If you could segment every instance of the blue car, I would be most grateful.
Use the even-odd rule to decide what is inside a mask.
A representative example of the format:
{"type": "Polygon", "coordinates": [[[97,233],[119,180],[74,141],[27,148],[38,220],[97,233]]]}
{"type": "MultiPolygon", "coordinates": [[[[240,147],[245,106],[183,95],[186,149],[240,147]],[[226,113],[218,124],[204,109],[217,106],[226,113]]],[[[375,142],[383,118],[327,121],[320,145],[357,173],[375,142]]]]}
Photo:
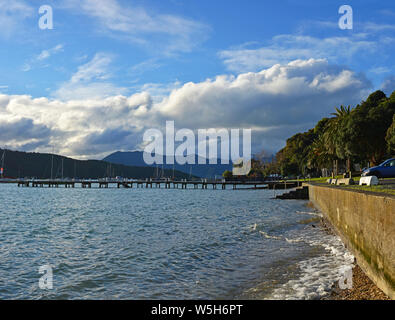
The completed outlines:
{"type": "Polygon", "coordinates": [[[363,171],[362,176],[375,176],[379,178],[395,178],[395,158],[393,158],[385,161],[379,165],[374,167],[369,168],[363,171]]]}

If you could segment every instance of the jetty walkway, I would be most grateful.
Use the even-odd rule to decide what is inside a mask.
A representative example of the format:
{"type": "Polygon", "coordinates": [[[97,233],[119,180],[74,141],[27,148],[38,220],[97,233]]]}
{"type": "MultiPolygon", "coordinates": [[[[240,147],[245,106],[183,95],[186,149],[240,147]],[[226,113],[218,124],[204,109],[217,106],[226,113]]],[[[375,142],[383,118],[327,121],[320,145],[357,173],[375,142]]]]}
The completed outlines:
{"type": "Polygon", "coordinates": [[[234,190],[241,189],[279,189],[277,190],[295,188],[301,186],[304,181],[236,181],[214,180],[203,179],[201,180],[175,180],[169,179],[165,180],[145,179],[140,180],[136,179],[78,179],[52,179],[15,179],[11,180],[0,180],[0,183],[14,183],[18,185],[18,187],[49,188],[57,188],[61,187],[68,188],[74,188],[78,187],[83,188],[151,188],[180,189],[220,189],[225,190],[230,188],[234,190]]]}

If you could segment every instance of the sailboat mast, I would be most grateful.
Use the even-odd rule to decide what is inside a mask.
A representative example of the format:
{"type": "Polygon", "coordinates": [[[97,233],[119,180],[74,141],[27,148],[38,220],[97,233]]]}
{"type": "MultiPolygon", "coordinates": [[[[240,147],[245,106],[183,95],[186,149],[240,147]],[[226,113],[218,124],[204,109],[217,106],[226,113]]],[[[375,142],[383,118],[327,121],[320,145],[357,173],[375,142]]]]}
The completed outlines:
{"type": "Polygon", "coordinates": [[[4,178],[4,170],[5,154],[6,150],[4,149],[2,158],[1,171],[1,178],[4,178]]]}
{"type": "Polygon", "coordinates": [[[51,164],[51,181],[53,178],[53,159],[54,157],[52,153],[51,164]]]}

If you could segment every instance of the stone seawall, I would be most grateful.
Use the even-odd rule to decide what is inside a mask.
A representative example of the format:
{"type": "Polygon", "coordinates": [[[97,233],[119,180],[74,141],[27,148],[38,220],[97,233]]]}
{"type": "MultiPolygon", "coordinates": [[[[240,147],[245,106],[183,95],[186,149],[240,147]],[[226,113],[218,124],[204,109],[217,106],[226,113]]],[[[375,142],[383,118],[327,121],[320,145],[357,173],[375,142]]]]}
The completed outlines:
{"type": "Polygon", "coordinates": [[[374,194],[360,191],[348,190],[337,187],[324,186],[313,184],[307,184],[309,188],[309,198],[313,205],[322,212],[324,216],[332,225],[347,247],[355,256],[358,264],[374,283],[388,295],[391,299],[395,299],[395,196],[374,194]]]}

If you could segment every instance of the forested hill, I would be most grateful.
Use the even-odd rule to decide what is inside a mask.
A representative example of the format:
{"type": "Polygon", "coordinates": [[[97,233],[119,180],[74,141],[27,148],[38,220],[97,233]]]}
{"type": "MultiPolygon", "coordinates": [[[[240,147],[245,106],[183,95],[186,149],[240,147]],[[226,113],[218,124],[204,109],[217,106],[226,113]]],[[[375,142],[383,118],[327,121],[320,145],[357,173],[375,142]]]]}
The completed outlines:
{"type": "MultiPolygon", "coordinates": [[[[205,158],[200,158],[195,154],[195,164],[192,165],[188,164],[181,165],[177,163],[174,164],[174,168],[179,171],[183,172],[189,175],[191,173],[196,176],[203,178],[210,178],[221,177],[224,171],[228,170],[232,171],[232,164],[221,164],[221,159],[216,159],[217,164],[199,164],[199,161],[208,162],[205,158]]],[[[144,160],[144,152],[140,151],[128,152],[122,152],[118,151],[107,156],[103,160],[111,163],[127,165],[132,166],[155,167],[157,165],[147,165],[144,160]]],[[[162,168],[172,170],[173,166],[168,164],[164,164],[162,168]]]]}
{"type": "MultiPolygon", "coordinates": [[[[5,154],[4,169],[4,177],[11,178],[16,178],[31,177],[47,179],[51,177],[52,156],[53,158],[52,178],[62,178],[62,159],[63,161],[63,178],[79,178],[83,179],[92,178],[92,179],[99,178],[121,176],[127,178],[131,178],[142,179],[156,176],[156,168],[148,167],[127,166],[118,164],[109,163],[105,161],[93,160],[78,160],[58,155],[39,153],[31,153],[16,151],[6,150],[5,154]]],[[[188,178],[190,175],[174,170],[174,178],[188,178]]],[[[165,170],[163,176],[166,177],[173,177],[173,170],[165,170]]],[[[0,148],[0,165],[4,150],[0,148]]]]}
{"type": "Polygon", "coordinates": [[[277,153],[276,162],[270,170],[289,176],[293,176],[311,174],[319,177],[322,173],[321,169],[329,169],[333,172],[337,173],[339,164],[343,165],[346,171],[355,170],[354,164],[358,164],[360,168],[377,165],[389,158],[395,156],[395,90],[388,98],[383,91],[378,90],[370,94],[367,99],[354,107],[342,105],[336,108],[330,116],[320,120],[315,127],[304,133],[298,133],[288,139],[284,148],[277,153]]]}

